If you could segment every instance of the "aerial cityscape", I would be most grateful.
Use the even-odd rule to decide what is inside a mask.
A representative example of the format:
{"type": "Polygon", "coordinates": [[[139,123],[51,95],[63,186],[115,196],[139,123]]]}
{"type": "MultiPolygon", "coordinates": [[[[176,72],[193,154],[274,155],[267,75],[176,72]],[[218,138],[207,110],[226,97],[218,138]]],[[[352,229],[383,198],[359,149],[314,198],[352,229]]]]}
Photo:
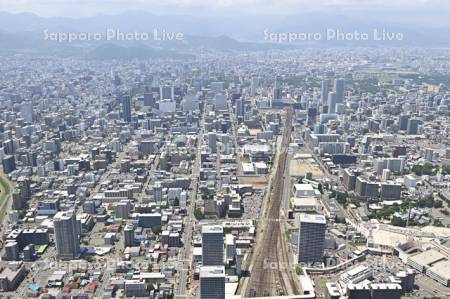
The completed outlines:
{"type": "MultiPolygon", "coordinates": [[[[304,298],[351,299],[450,298],[450,50],[450,42],[444,25],[420,40],[415,36],[420,30],[377,29],[378,38],[357,39],[345,25],[339,38],[323,39],[331,31],[309,30],[311,36],[293,27],[248,25],[241,19],[223,31],[213,20],[178,16],[164,17],[110,10],[106,15],[98,14],[103,1],[93,1],[71,15],[65,6],[56,7],[48,15],[34,6],[6,1],[0,16],[0,298],[134,298],[175,299],[304,298]],[[144,29],[142,21],[148,17],[150,25],[144,29]],[[108,28],[116,28],[114,39],[108,28]],[[260,35],[250,38],[253,29],[260,35]],[[135,28],[124,24],[141,24],[135,28]]],[[[203,5],[203,1],[170,2],[175,7],[203,5]]],[[[238,5],[241,1],[230,1],[224,12],[238,5]]],[[[372,32],[365,27],[355,32],[372,32]]],[[[218,20],[232,18],[225,13],[218,20]]]]}

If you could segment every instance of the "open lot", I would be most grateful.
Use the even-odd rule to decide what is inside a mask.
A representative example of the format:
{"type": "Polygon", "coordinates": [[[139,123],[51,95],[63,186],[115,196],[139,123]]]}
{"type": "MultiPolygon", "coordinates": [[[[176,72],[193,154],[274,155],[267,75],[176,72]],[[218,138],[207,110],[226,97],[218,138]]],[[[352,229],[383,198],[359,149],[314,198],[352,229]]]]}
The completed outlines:
{"type": "Polygon", "coordinates": [[[296,177],[300,177],[305,175],[305,173],[310,172],[315,177],[321,177],[324,175],[321,169],[320,168],[312,158],[304,159],[296,158],[294,155],[294,157],[290,162],[290,172],[291,176],[296,177]]]}

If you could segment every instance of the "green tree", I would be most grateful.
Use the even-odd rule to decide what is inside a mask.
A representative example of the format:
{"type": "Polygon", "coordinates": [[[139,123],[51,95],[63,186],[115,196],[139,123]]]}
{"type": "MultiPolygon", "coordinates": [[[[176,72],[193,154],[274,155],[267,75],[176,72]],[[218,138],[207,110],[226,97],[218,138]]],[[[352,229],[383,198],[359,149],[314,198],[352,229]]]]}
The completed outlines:
{"type": "Polygon", "coordinates": [[[204,219],[205,217],[204,213],[200,210],[202,209],[196,208],[194,211],[194,215],[197,220],[199,220],[199,221],[204,219]]]}
{"type": "Polygon", "coordinates": [[[156,225],[151,228],[151,229],[154,234],[158,234],[161,233],[161,225],[156,225]]]}
{"type": "Polygon", "coordinates": [[[406,226],[406,220],[400,219],[402,218],[394,217],[393,217],[391,221],[391,224],[395,226],[404,227],[406,226]]]}
{"type": "Polygon", "coordinates": [[[431,175],[435,174],[434,169],[433,171],[433,166],[432,164],[427,162],[423,166],[423,174],[427,175],[431,175]]]}
{"type": "Polygon", "coordinates": [[[347,193],[338,192],[334,193],[336,194],[336,198],[337,202],[343,205],[347,204],[347,197],[348,197],[347,193]]]}
{"type": "Polygon", "coordinates": [[[443,202],[440,200],[435,200],[433,205],[435,209],[436,208],[442,208],[443,206],[443,202]]]}
{"type": "Polygon", "coordinates": [[[433,226],[440,227],[444,227],[443,223],[440,221],[442,220],[436,219],[433,221],[433,226]]]}
{"type": "Polygon", "coordinates": [[[442,174],[445,175],[449,175],[450,173],[450,165],[443,165],[442,168],[442,174]]]}
{"type": "Polygon", "coordinates": [[[412,168],[412,172],[413,172],[418,176],[422,176],[423,174],[423,167],[420,165],[414,165],[412,168]]]}

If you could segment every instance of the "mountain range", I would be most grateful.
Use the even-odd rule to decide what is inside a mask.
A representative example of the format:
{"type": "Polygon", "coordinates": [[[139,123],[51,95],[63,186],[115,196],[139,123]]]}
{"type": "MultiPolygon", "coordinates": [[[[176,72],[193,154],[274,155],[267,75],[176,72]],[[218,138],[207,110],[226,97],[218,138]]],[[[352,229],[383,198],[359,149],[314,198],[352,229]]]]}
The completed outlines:
{"type": "Polygon", "coordinates": [[[156,15],[144,12],[129,11],[118,15],[102,15],[80,18],[54,17],[43,17],[30,13],[14,14],[0,11],[0,52],[22,52],[51,53],[65,55],[74,55],[82,49],[84,54],[88,53],[87,57],[98,57],[110,50],[109,58],[132,57],[156,57],[184,55],[194,53],[200,49],[212,49],[226,51],[252,51],[276,49],[280,50],[304,47],[335,47],[339,46],[382,47],[450,47],[450,27],[430,27],[425,24],[403,24],[367,18],[355,17],[326,13],[314,13],[286,16],[220,16],[156,15]],[[155,40],[151,38],[145,41],[111,41],[106,42],[103,38],[99,40],[67,42],[59,42],[45,39],[47,33],[91,33],[104,34],[109,29],[128,33],[139,32],[153,33],[153,31],[183,34],[183,40],[155,40]],[[342,34],[342,39],[328,37],[328,32],[342,34]],[[279,40],[289,35],[297,38],[291,42],[279,40]],[[355,34],[366,34],[368,38],[361,40],[355,39],[355,34]],[[374,30],[378,30],[382,40],[374,40],[374,30]],[[387,32],[387,37],[380,34],[387,32]],[[390,39],[391,35],[397,37],[390,39]]]}

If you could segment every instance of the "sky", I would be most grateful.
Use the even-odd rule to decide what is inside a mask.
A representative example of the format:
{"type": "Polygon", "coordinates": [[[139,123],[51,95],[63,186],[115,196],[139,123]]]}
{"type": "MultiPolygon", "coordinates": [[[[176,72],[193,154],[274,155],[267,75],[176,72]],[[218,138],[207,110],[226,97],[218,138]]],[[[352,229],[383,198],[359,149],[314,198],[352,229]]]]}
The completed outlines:
{"type": "Polygon", "coordinates": [[[0,11],[13,12],[29,12],[46,17],[55,16],[78,17],[90,16],[100,14],[118,14],[128,11],[143,11],[158,14],[223,15],[251,15],[292,14],[313,11],[335,12],[342,14],[378,15],[381,17],[399,21],[408,20],[412,22],[419,17],[437,25],[450,25],[450,0],[444,0],[0,0],[0,11]]]}

